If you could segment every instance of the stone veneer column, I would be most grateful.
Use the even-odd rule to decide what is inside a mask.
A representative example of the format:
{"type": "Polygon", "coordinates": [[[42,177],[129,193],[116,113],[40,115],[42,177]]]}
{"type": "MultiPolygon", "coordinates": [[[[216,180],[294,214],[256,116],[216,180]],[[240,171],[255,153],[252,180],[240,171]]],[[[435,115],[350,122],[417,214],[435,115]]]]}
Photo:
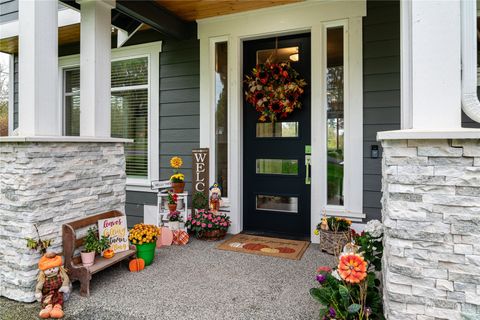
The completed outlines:
{"type": "Polygon", "coordinates": [[[61,227],[63,223],[110,210],[119,210],[124,212],[126,192],[125,188],[126,184],[124,144],[112,142],[77,142],[73,143],[55,142],[1,142],[0,147],[0,295],[16,300],[29,302],[34,301],[34,287],[36,282],[39,254],[26,248],[26,237],[37,238],[33,224],[37,224],[41,237],[54,240],[51,250],[62,252],[61,227]]]}
{"type": "Polygon", "coordinates": [[[383,160],[383,221],[386,228],[384,240],[384,291],[385,313],[388,319],[408,320],[461,319],[480,319],[480,140],[441,140],[383,140],[384,155],[383,160]]]}

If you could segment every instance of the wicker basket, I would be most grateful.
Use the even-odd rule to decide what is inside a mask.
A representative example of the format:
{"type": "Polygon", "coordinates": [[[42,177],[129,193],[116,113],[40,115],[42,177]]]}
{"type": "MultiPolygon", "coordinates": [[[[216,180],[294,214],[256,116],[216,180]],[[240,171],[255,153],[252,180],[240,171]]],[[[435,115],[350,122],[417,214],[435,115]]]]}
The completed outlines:
{"type": "Polygon", "coordinates": [[[351,241],[351,235],[350,230],[341,232],[337,232],[328,230],[319,230],[320,240],[320,250],[328,253],[337,256],[342,252],[344,246],[351,241]]]}
{"type": "Polygon", "coordinates": [[[202,240],[211,241],[215,241],[222,240],[226,235],[226,231],[222,230],[212,230],[214,231],[201,232],[203,233],[196,234],[196,238],[202,240]]]}

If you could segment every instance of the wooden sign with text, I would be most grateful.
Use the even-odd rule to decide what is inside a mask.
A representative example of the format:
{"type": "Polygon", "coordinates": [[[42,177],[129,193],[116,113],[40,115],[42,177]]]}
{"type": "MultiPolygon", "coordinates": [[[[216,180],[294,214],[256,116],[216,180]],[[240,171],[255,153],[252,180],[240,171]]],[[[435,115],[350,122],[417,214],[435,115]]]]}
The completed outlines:
{"type": "Polygon", "coordinates": [[[125,251],[129,249],[129,244],[127,226],[127,221],[125,216],[111,218],[98,220],[98,225],[99,237],[104,236],[110,239],[110,248],[116,253],[125,251]]]}
{"type": "Polygon", "coordinates": [[[193,194],[200,192],[204,194],[208,197],[209,185],[209,148],[201,148],[192,150],[192,184],[193,194]]]}

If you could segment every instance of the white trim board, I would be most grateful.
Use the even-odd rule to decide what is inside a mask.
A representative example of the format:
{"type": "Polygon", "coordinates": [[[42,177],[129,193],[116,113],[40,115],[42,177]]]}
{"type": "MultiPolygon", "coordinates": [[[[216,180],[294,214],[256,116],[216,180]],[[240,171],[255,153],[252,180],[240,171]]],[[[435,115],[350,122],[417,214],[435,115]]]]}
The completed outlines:
{"type": "MultiPolygon", "coordinates": [[[[159,77],[160,67],[159,56],[162,49],[162,42],[152,42],[149,43],[112,49],[111,56],[112,61],[143,56],[148,56],[149,62],[149,121],[149,140],[148,144],[149,154],[149,159],[148,170],[149,174],[147,179],[135,179],[127,178],[127,190],[147,192],[151,191],[150,182],[159,179],[159,122],[160,118],[159,113],[159,77]]],[[[80,66],[80,56],[79,54],[59,58],[59,79],[62,79],[59,83],[59,103],[61,103],[63,111],[63,71],[66,69],[80,66]]]]}
{"type": "MultiPolygon", "coordinates": [[[[326,96],[324,76],[326,68],[324,47],[325,27],[340,23],[345,29],[345,79],[346,119],[350,133],[346,133],[345,143],[349,150],[346,155],[345,180],[348,196],[345,202],[345,212],[363,212],[363,108],[362,17],[366,15],[366,1],[310,1],[305,2],[198,20],[198,36],[200,40],[200,121],[200,147],[214,148],[214,116],[215,102],[212,98],[213,43],[228,40],[228,76],[229,162],[229,198],[232,223],[231,233],[237,233],[243,230],[243,120],[242,59],[243,41],[306,32],[310,32],[312,41],[312,77],[311,84],[312,124],[326,119],[326,96]]],[[[317,125],[312,125],[312,163],[311,240],[318,243],[312,232],[320,220],[322,209],[326,207],[326,130],[317,125]]],[[[210,172],[215,172],[215,164],[212,159],[210,172]]]]}

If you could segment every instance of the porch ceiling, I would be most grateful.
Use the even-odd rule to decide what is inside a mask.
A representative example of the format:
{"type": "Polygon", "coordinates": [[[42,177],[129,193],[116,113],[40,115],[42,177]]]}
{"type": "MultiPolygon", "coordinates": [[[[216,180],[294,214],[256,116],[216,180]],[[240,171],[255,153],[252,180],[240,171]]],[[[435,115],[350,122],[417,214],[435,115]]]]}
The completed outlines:
{"type": "Polygon", "coordinates": [[[174,0],[154,0],[160,5],[176,15],[186,21],[194,21],[200,19],[246,11],[263,8],[299,2],[304,0],[260,0],[256,1],[248,0],[194,0],[186,0],[182,1],[174,0]]]}

